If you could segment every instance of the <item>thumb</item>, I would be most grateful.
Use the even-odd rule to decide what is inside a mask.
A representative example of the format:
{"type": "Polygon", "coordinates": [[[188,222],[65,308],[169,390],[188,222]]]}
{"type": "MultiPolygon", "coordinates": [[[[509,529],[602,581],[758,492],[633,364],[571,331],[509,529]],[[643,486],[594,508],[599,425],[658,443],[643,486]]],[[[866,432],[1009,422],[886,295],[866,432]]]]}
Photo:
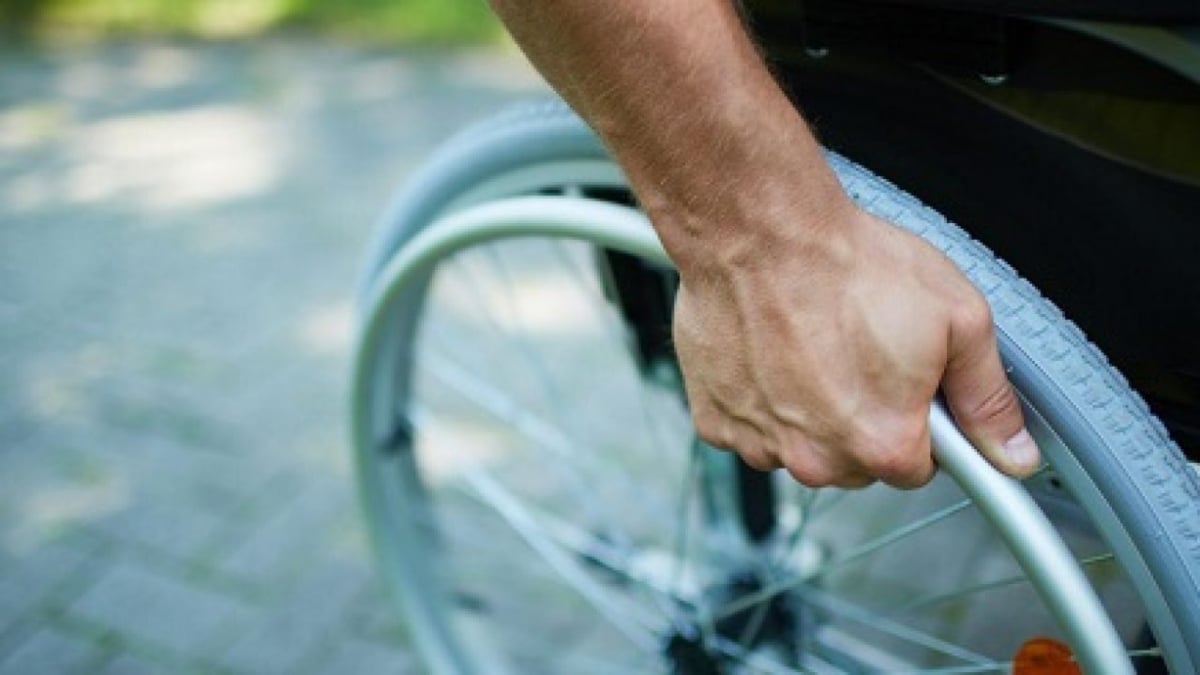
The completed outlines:
{"type": "Polygon", "coordinates": [[[1018,399],[1001,363],[996,346],[994,329],[986,301],[979,297],[980,311],[965,312],[961,318],[951,323],[947,363],[942,382],[942,387],[949,408],[959,426],[985,457],[1002,472],[1015,477],[1030,475],[1039,465],[1039,450],[1025,426],[1018,399]]]}

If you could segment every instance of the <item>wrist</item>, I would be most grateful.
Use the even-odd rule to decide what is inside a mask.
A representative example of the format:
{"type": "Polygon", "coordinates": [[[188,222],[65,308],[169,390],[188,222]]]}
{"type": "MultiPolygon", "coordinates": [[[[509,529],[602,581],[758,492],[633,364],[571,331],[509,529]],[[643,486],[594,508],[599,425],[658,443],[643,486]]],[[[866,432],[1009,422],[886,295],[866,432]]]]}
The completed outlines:
{"type": "Polygon", "coordinates": [[[732,166],[718,176],[689,176],[698,187],[691,193],[672,194],[660,184],[638,193],[666,249],[684,276],[719,276],[757,267],[773,267],[776,261],[791,265],[801,262],[810,269],[844,268],[865,214],[851,201],[818,150],[814,155],[785,157],[781,160],[763,158],[749,166],[732,166]]]}

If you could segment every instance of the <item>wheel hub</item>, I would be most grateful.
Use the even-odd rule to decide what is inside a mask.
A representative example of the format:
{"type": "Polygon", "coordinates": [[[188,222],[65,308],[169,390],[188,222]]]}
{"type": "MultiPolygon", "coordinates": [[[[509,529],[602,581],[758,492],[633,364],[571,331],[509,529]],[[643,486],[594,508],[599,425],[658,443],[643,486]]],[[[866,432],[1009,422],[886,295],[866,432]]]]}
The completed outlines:
{"type": "MultiPolygon", "coordinates": [[[[781,593],[760,604],[749,607],[720,618],[713,626],[716,635],[726,641],[750,650],[770,645],[789,651],[796,641],[799,624],[798,616],[787,596],[781,593]]],[[[664,652],[672,672],[681,675],[713,675],[725,672],[724,665],[730,661],[729,656],[706,642],[698,625],[690,623],[670,633],[664,644],[664,652]]],[[[762,589],[765,585],[763,579],[755,572],[737,572],[726,580],[711,587],[707,593],[711,607],[718,608],[762,589]]]]}
{"type": "MultiPolygon", "coordinates": [[[[723,637],[737,642],[749,648],[757,647],[767,643],[772,643],[787,646],[793,643],[797,633],[798,618],[787,594],[777,594],[764,602],[746,608],[722,618],[715,624],[716,632],[723,637]]],[[[757,593],[765,587],[764,580],[755,572],[743,572],[734,575],[716,591],[713,607],[721,607],[732,601],[757,593]]]]}
{"type": "Polygon", "coordinates": [[[675,631],[668,638],[664,646],[664,652],[672,672],[678,675],[721,675],[724,671],[721,657],[709,651],[705,646],[699,631],[693,625],[686,631],[675,631]]]}

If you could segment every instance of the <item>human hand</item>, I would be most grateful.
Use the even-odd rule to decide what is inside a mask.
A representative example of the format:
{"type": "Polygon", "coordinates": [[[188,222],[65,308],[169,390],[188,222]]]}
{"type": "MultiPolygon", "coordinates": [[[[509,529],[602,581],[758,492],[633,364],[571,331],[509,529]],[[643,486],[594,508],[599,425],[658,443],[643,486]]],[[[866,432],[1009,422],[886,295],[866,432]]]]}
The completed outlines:
{"type": "Polygon", "coordinates": [[[816,238],[813,229],[790,228],[798,234],[759,241],[713,258],[721,261],[683,268],[675,312],[674,335],[694,421],[701,437],[714,446],[735,450],[750,465],[763,470],[783,467],[800,482],[810,486],[860,487],[878,479],[898,487],[913,488],[928,483],[935,471],[928,426],[929,407],[940,385],[956,422],[990,462],[1008,475],[1028,475],[1038,464],[1038,450],[1025,429],[1017,398],[999,360],[988,303],[947,258],[920,238],[869,215],[847,201],[826,213],[816,238]]]}

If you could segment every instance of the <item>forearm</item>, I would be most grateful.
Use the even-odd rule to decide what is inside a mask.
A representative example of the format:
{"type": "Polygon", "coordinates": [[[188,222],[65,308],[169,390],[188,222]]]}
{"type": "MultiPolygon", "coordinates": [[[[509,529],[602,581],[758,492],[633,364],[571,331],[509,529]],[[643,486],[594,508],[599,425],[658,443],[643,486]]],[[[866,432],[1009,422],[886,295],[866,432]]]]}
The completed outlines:
{"type": "Polygon", "coordinates": [[[844,207],[846,202],[804,122],[771,77],[742,26],[729,0],[560,0],[493,0],[493,6],[536,66],[579,113],[597,130],[622,166],[672,256],[687,275],[689,269],[738,262],[739,256],[770,247],[773,239],[817,234],[828,214],[844,207]],[[808,222],[778,222],[771,213],[809,213],[808,222]]]}
{"type": "Polygon", "coordinates": [[[1019,405],[996,352],[987,304],[947,258],[919,238],[857,209],[843,192],[802,119],[771,78],[728,0],[491,0],[527,55],[566,99],[598,131],[626,173],[681,275],[671,329],[697,434],[714,446],[734,449],[751,465],[764,470],[781,466],[806,485],[862,486],[878,477],[905,488],[925,484],[933,474],[927,419],[930,402],[941,384],[958,422],[995,465],[1014,475],[1027,475],[1039,461],[1036,447],[1023,428],[1019,405]]]}

